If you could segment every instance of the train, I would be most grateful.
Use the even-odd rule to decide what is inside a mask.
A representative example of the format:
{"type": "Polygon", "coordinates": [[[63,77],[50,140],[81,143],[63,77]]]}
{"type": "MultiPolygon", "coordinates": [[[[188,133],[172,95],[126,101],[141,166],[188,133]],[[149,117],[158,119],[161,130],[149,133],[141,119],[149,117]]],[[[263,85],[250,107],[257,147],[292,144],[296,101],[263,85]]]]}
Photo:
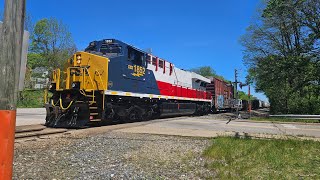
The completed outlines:
{"type": "Polygon", "coordinates": [[[232,83],[232,82],[227,81],[217,77],[207,77],[210,79],[211,83],[207,84],[206,90],[212,94],[212,101],[213,99],[212,106],[212,112],[215,113],[219,112],[230,111],[235,108],[240,107],[241,109],[241,101],[239,100],[235,100],[234,95],[234,87],[232,83]]]}
{"type": "MultiPolygon", "coordinates": [[[[270,106],[270,104],[268,102],[262,101],[258,99],[254,99],[250,101],[251,105],[251,109],[254,110],[265,108],[269,108],[270,106]]],[[[240,100],[242,101],[241,105],[242,104],[241,110],[246,111],[249,109],[249,102],[246,100],[240,100]]]]}
{"type": "Polygon", "coordinates": [[[79,128],[94,124],[117,122],[131,122],[140,121],[169,116],[188,115],[205,115],[211,112],[215,105],[216,100],[221,101],[218,97],[212,95],[213,91],[206,88],[212,85],[212,79],[207,78],[193,72],[178,68],[171,62],[147,52],[125,42],[115,39],[103,39],[96,41],[91,41],[85,50],[74,53],[65,63],[62,69],[55,69],[52,74],[52,79],[49,90],[52,94],[49,100],[45,105],[46,111],[46,126],[50,127],[79,128]]]}
{"type": "MultiPolygon", "coordinates": [[[[91,41],[85,50],[74,53],[70,58],[66,60],[62,69],[55,69],[52,74],[52,78],[49,90],[52,94],[49,100],[45,105],[46,111],[46,121],[45,125],[49,127],[78,128],[92,125],[106,124],[116,122],[130,122],[141,121],[163,117],[187,115],[204,115],[224,111],[229,111],[236,108],[244,110],[248,109],[248,101],[234,99],[234,87],[232,83],[216,77],[205,77],[193,72],[178,68],[171,62],[140,49],[134,46],[116,39],[104,39],[96,41],[91,41]]],[[[252,109],[262,108],[262,102],[255,99],[252,103],[252,109]]]]}
{"type": "MultiPolygon", "coordinates": [[[[90,124],[95,124],[117,122],[131,122],[151,119],[168,116],[189,115],[204,115],[224,111],[228,111],[238,108],[244,110],[248,109],[248,102],[244,100],[236,100],[234,97],[234,87],[232,83],[217,77],[205,77],[190,71],[183,70],[178,68],[171,62],[141,50],[133,46],[116,39],[105,39],[91,42],[84,51],[77,52],[65,62],[63,70],[57,69],[53,71],[52,80],[49,90],[53,95],[45,106],[47,112],[45,125],[49,127],[80,128],[90,124]]],[[[262,101],[256,100],[252,100],[252,109],[257,109],[262,107],[262,101]]]]}

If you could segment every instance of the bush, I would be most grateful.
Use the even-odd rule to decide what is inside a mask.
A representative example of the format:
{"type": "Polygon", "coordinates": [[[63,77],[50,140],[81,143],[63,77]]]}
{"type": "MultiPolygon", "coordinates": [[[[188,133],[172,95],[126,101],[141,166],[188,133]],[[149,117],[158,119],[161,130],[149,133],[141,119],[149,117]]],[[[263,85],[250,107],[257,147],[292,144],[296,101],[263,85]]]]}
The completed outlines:
{"type": "Polygon", "coordinates": [[[20,108],[40,108],[44,106],[44,90],[24,90],[19,93],[19,98],[17,103],[17,107],[20,108]]]}

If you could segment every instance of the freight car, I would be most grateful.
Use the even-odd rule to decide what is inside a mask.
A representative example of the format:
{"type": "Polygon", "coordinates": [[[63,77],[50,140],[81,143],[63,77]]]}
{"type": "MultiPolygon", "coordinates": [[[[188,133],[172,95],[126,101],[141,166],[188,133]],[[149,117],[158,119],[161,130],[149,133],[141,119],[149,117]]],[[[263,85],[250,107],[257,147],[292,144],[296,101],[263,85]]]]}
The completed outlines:
{"type": "Polygon", "coordinates": [[[103,39],[103,40],[91,42],[85,51],[76,53],[66,61],[63,70],[58,69],[54,70],[53,77],[50,89],[53,95],[50,99],[49,103],[45,104],[47,114],[45,126],[53,127],[78,128],[94,123],[118,121],[129,122],[145,120],[159,117],[179,115],[203,115],[209,113],[211,108],[212,94],[206,90],[207,84],[211,83],[211,80],[193,72],[185,71],[176,67],[170,62],[146,52],[124,42],[114,39],[103,39]]]}
{"type": "MultiPolygon", "coordinates": [[[[251,109],[254,110],[258,109],[267,108],[270,106],[268,102],[263,101],[256,99],[254,99],[250,101],[251,105],[251,109]]],[[[249,102],[246,100],[242,100],[242,110],[244,111],[248,111],[249,107],[247,106],[249,106],[249,102]]]]}
{"type": "Polygon", "coordinates": [[[234,89],[231,82],[227,82],[216,77],[209,77],[211,82],[212,83],[207,84],[207,91],[211,93],[212,95],[213,100],[212,109],[213,112],[223,111],[227,111],[233,109],[231,108],[235,108],[235,102],[233,93],[234,89]]]}
{"type": "Polygon", "coordinates": [[[251,106],[253,110],[257,109],[262,108],[262,104],[260,100],[256,99],[255,99],[251,101],[251,106]]]}
{"type": "Polygon", "coordinates": [[[243,111],[247,111],[249,107],[249,101],[247,100],[242,100],[242,106],[241,110],[243,111]]]}

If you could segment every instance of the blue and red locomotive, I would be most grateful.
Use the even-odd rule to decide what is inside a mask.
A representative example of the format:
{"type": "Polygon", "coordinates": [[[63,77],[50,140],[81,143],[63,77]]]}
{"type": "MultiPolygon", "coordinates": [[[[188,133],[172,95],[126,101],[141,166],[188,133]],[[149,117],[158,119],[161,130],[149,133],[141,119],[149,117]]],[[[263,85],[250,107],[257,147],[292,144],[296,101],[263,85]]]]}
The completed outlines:
{"type": "Polygon", "coordinates": [[[198,74],[180,69],[176,67],[170,62],[166,60],[145,52],[135,47],[115,39],[105,39],[91,42],[84,52],[78,52],[66,61],[63,70],[58,69],[53,72],[53,78],[50,89],[53,94],[49,102],[45,105],[47,110],[46,125],[52,127],[81,127],[90,123],[118,121],[131,122],[166,116],[185,115],[203,115],[209,113],[214,106],[211,92],[207,91],[207,85],[211,84],[211,80],[198,74]]]}

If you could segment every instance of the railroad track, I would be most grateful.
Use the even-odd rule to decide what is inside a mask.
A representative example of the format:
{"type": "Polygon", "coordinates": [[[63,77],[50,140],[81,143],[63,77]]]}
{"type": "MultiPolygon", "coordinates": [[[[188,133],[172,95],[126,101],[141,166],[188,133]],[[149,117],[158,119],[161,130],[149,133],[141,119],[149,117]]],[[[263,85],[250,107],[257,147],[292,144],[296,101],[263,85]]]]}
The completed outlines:
{"type": "Polygon", "coordinates": [[[32,137],[38,137],[42,136],[47,135],[59,134],[64,133],[68,131],[68,129],[56,128],[48,128],[43,125],[27,125],[25,126],[20,126],[16,127],[15,135],[15,139],[29,138],[32,137]]]}
{"type": "MultiPolygon", "coordinates": [[[[75,130],[75,129],[55,128],[47,128],[46,126],[39,124],[35,125],[16,126],[15,136],[15,139],[20,139],[37,137],[54,135],[59,134],[66,133],[64,132],[75,130]]],[[[108,126],[104,126],[109,130],[121,129],[123,128],[132,127],[149,124],[161,121],[168,121],[172,120],[172,118],[176,119],[190,117],[188,116],[177,116],[179,117],[163,118],[147,121],[145,121],[133,123],[128,123],[122,124],[116,123],[112,125],[108,126]]],[[[87,129],[95,128],[93,125],[92,127],[84,128],[87,129]]],[[[227,113],[220,113],[223,114],[229,114],[227,113]]]]}

